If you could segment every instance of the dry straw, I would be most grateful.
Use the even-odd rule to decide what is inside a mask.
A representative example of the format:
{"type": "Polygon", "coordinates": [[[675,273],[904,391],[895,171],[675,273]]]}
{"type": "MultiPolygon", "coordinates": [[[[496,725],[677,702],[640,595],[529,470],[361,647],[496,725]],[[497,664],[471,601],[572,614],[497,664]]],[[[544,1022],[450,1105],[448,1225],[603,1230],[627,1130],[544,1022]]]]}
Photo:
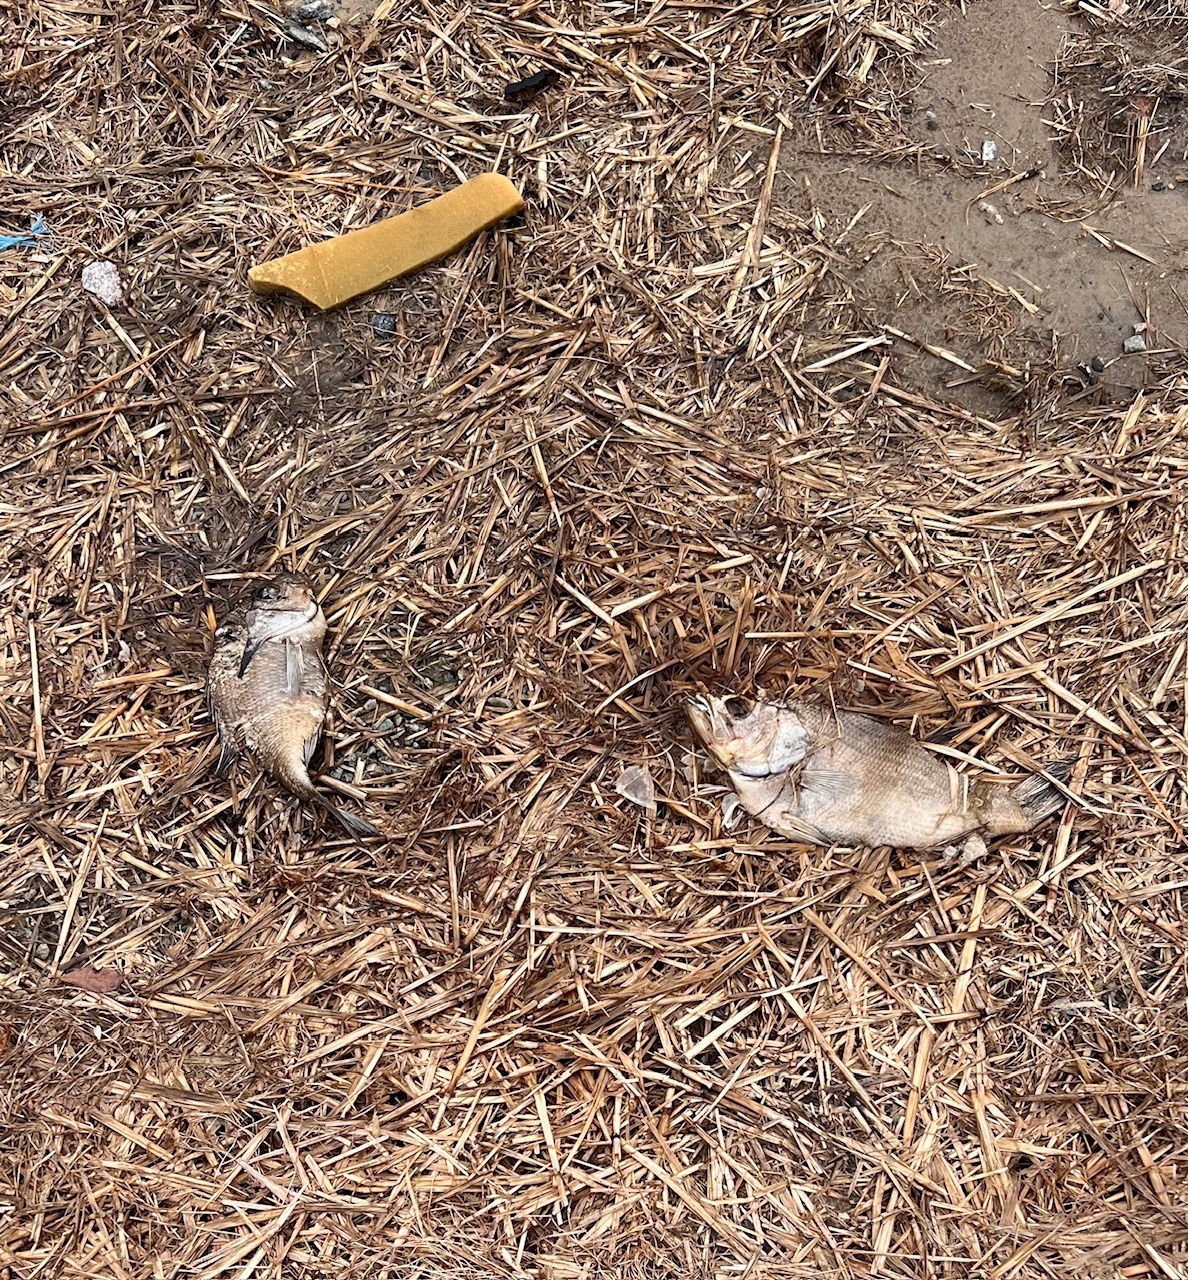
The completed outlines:
{"type": "Polygon", "coordinates": [[[994,423],[901,390],[883,333],[855,317],[827,232],[782,213],[768,167],[774,137],[813,108],[848,123],[855,149],[883,147],[938,6],[919,2],[478,5],[420,0],[328,30],[329,54],[290,41],[261,5],[201,0],[140,6],[46,0],[3,7],[5,219],[20,231],[41,211],[53,238],[4,254],[2,486],[0,1004],[0,1258],[20,1280],[768,1277],[1182,1277],[1188,1275],[1184,796],[1188,583],[1184,571],[1188,419],[1182,374],[1172,366],[1129,406],[1055,398],[1037,373],[1012,418],[994,423]],[[911,854],[804,850],[752,826],[729,832],[687,746],[677,698],[697,684],[818,692],[931,731],[957,724],[950,751],[1008,774],[1071,757],[1084,805],[965,869],[911,854]],[[216,781],[200,685],[210,627],[244,577],[284,563],[315,574],[330,610],[336,706],[321,774],[387,824],[388,842],[364,852],[247,771],[216,781]],[[246,292],[247,265],[408,207],[478,171],[499,167],[525,189],[528,214],[411,281],[326,318],[246,292]],[[120,265],[130,301],[112,312],[79,291],[78,272],[92,256],[120,265]],[[647,764],[656,787],[655,820],[615,793],[622,767],[647,764]],[[565,79],[531,103],[505,104],[501,86],[548,65],[565,79]],[[60,979],[85,965],[122,972],[119,991],[91,994],[60,979]]]}

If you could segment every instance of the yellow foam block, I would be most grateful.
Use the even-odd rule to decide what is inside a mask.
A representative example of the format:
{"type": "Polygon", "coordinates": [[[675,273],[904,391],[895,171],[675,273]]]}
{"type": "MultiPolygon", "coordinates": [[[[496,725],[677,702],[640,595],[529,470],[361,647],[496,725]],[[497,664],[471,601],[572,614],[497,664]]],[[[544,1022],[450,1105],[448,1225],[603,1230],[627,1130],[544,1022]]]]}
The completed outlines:
{"type": "Polygon", "coordinates": [[[421,206],[378,223],[308,247],[249,269],[250,288],[261,294],[280,293],[304,299],[323,310],[328,310],[452,253],[482,231],[523,209],[524,201],[514,185],[502,175],[486,172],[421,206]]]}

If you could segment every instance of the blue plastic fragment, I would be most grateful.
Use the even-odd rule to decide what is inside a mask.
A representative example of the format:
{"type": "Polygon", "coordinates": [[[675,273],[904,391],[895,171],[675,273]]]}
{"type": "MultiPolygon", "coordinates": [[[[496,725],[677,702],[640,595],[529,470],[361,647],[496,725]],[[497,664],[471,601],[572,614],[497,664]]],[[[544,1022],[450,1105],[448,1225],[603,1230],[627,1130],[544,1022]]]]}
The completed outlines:
{"type": "Polygon", "coordinates": [[[12,248],[35,246],[38,239],[49,234],[49,228],[41,214],[37,214],[33,217],[29,233],[14,235],[0,235],[0,250],[6,250],[12,248]]]}

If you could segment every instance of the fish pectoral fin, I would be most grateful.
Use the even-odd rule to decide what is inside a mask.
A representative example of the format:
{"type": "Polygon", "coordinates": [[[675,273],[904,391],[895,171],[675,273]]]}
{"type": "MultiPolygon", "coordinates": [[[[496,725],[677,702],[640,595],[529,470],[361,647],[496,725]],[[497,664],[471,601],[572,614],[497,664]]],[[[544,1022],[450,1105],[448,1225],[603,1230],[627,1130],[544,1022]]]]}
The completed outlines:
{"type": "Polygon", "coordinates": [[[301,647],[285,639],[285,674],[287,695],[294,698],[300,696],[303,689],[304,662],[301,647]]]}
{"type": "Polygon", "coordinates": [[[263,638],[260,639],[250,640],[245,644],[238,671],[238,678],[242,680],[252,659],[263,643],[263,638]]]}
{"type": "Polygon", "coordinates": [[[322,728],[320,721],[303,741],[302,750],[303,763],[307,768],[321,738],[322,728]]]}
{"type": "Polygon", "coordinates": [[[846,797],[853,793],[857,785],[857,780],[853,775],[836,771],[828,771],[806,770],[800,777],[800,790],[835,801],[846,797]]]}
{"type": "Polygon", "coordinates": [[[817,828],[803,820],[785,812],[780,814],[777,819],[779,832],[790,839],[807,844],[816,845],[826,845],[830,843],[817,828]]]}

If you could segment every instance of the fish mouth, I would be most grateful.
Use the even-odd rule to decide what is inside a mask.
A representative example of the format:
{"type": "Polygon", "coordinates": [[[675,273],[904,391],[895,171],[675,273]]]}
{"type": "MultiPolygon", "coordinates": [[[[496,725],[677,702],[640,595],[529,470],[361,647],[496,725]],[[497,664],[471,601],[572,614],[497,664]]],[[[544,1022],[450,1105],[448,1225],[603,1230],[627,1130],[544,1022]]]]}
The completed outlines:
{"type": "Polygon", "coordinates": [[[686,715],[698,738],[708,746],[713,738],[715,732],[714,709],[709,698],[702,695],[694,695],[686,700],[685,705],[686,715]]]}
{"type": "Polygon", "coordinates": [[[777,766],[753,761],[740,762],[736,760],[733,766],[733,771],[749,779],[761,779],[781,776],[789,772],[790,765],[781,765],[777,766]]]}
{"type": "Polygon", "coordinates": [[[726,699],[701,695],[695,695],[686,700],[685,710],[696,737],[715,761],[725,770],[733,770],[737,768],[736,755],[730,744],[735,737],[732,718],[726,710],[726,699]]]}
{"type": "Polygon", "coordinates": [[[696,738],[715,760],[723,767],[729,767],[730,756],[717,739],[718,735],[713,706],[709,698],[702,695],[696,695],[686,700],[685,711],[696,738]]]}
{"type": "Polygon", "coordinates": [[[703,695],[697,694],[686,699],[685,706],[687,713],[696,713],[708,718],[711,713],[711,708],[709,699],[703,695]]]}
{"type": "Polygon", "coordinates": [[[686,713],[696,731],[708,746],[735,737],[737,722],[750,715],[751,707],[745,700],[733,696],[724,698],[698,694],[686,700],[686,713]]]}
{"type": "Polygon", "coordinates": [[[746,741],[740,741],[737,723],[747,718],[754,709],[753,704],[744,699],[734,696],[722,698],[703,695],[695,695],[686,700],[686,714],[696,735],[706,750],[720,766],[730,772],[749,779],[762,779],[783,776],[791,767],[791,762],[776,764],[761,758],[741,758],[739,748],[746,748],[746,741]]]}

